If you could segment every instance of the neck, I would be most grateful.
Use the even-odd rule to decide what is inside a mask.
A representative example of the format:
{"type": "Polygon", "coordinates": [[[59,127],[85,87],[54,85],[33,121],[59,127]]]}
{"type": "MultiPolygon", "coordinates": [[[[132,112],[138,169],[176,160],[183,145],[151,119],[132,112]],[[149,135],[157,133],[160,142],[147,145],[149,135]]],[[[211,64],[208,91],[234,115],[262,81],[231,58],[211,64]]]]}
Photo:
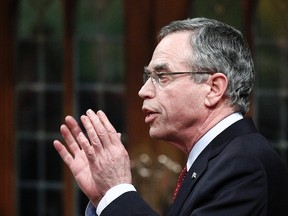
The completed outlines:
{"type": "Polygon", "coordinates": [[[218,109],[207,112],[206,116],[202,119],[203,120],[198,122],[198,124],[193,127],[188,128],[187,130],[182,132],[180,138],[178,135],[178,139],[171,142],[170,143],[174,145],[182,151],[183,151],[187,156],[197,141],[212,128],[218,123],[225,118],[235,112],[232,108],[228,107],[224,109],[218,109]]]}

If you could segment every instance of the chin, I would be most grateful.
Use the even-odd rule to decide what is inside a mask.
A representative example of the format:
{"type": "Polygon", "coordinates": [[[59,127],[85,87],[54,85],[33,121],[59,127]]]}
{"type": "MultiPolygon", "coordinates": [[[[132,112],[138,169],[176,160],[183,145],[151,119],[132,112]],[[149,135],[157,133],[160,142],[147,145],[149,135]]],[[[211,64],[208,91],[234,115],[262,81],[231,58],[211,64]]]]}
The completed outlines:
{"type": "Polygon", "coordinates": [[[162,133],[158,130],[154,128],[155,129],[151,128],[150,127],[149,134],[152,139],[163,140],[165,139],[165,134],[162,133]]]}
{"type": "Polygon", "coordinates": [[[157,132],[158,131],[156,131],[151,128],[150,127],[149,133],[150,137],[154,139],[159,139],[158,136],[159,136],[157,132]]]}

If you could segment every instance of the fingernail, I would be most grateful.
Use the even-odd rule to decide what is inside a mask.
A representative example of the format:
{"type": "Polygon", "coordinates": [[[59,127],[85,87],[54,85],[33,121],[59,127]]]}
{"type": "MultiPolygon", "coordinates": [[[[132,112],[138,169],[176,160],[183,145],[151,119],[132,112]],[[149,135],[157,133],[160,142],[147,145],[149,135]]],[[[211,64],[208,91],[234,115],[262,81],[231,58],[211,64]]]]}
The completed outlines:
{"type": "Polygon", "coordinates": [[[88,122],[87,121],[87,117],[85,115],[81,115],[81,117],[80,117],[82,121],[88,122]]]}
{"type": "Polygon", "coordinates": [[[90,109],[88,109],[87,112],[87,114],[92,115],[94,112],[90,109]]]}

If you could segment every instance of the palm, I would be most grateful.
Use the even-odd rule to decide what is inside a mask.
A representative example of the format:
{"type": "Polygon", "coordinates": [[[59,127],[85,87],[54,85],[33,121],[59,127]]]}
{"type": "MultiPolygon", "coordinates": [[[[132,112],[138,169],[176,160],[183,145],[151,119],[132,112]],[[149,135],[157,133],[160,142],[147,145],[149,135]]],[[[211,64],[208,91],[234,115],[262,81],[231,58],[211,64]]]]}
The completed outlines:
{"type": "Polygon", "coordinates": [[[92,177],[87,158],[84,151],[79,149],[75,154],[74,158],[71,162],[69,166],[70,169],[78,185],[83,192],[90,198],[91,198],[97,194],[98,194],[98,191],[92,177]]]}
{"type": "Polygon", "coordinates": [[[97,200],[97,195],[99,193],[93,180],[89,166],[88,160],[83,149],[80,148],[77,142],[77,137],[81,131],[81,130],[74,118],[70,117],[66,117],[66,125],[62,125],[60,129],[62,135],[65,140],[67,147],[57,140],[54,141],[54,145],[59,154],[65,163],[70,169],[77,183],[83,192],[87,195],[90,200],[97,200]]]}

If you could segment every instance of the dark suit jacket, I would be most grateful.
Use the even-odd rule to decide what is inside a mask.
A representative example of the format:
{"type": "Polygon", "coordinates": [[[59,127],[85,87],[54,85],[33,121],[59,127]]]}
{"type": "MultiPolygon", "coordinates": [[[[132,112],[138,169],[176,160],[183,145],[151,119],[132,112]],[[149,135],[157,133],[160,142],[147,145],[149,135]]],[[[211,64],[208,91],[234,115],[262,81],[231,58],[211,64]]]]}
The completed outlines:
{"type": "MultiPolygon", "coordinates": [[[[245,118],[235,123],[221,133],[206,147],[193,164],[185,178],[183,183],[174,202],[169,209],[168,216],[174,216],[178,215],[185,216],[273,216],[288,216],[288,173],[286,168],[268,142],[263,136],[258,133],[251,119],[245,118]]],[[[142,199],[137,192],[127,192],[115,200],[102,212],[101,216],[112,216],[116,215],[127,216],[149,216],[158,215],[142,199]]]]}

